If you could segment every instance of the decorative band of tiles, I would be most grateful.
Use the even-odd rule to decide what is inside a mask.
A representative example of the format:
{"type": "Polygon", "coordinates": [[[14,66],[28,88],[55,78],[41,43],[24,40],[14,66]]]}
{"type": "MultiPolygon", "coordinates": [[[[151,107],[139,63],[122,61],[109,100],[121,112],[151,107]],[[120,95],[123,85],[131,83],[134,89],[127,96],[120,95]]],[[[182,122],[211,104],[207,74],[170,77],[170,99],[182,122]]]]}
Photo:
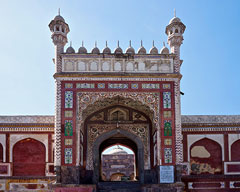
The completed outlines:
{"type": "MultiPolygon", "coordinates": [[[[108,83],[108,88],[111,89],[128,89],[129,87],[129,84],[127,83],[108,83]]],[[[140,84],[142,89],[160,89],[160,84],[158,83],[144,83],[140,84]]],[[[76,86],[77,89],[95,89],[95,83],[77,83],[76,86]]],[[[96,85],[98,89],[104,89],[106,88],[106,84],[104,83],[97,83],[96,85]]],[[[130,87],[132,89],[139,89],[139,84],[137,83],[130,83],[131,86],[130,87]]],[[[73,84],[71,83],[65,83],[65,88],[68,89],[73,88],[73,84]]],[[[162,84],[162,88],[165,89],[169,89],[171,88],[171,84],[162,84]]]]}

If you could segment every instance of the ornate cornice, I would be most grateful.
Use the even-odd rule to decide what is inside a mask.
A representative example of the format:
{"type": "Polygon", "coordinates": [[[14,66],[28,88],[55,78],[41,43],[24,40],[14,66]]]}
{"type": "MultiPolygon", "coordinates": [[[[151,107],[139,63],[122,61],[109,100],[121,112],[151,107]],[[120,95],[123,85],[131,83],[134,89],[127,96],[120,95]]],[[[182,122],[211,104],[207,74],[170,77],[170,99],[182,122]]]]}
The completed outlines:
{"type": "Polygon", "coordinates": [[[0,132],[52,132],[53,134],[54,130],[54,127],[0,127],[0,132]]]}
{"type": "Polygon", "coordinates": [[[215,124],[213,125],[220,124],[240,124],[240,115],[182,115],[181,119],[183,124],[215,124]]]}
{"type": "Polygon", "coordinates": [[[81,78],[85,77],[94,78],[121,78],[122,81],[124,77],[125,78],[141,78],[158,79],[165,79],[172,78],[181,79],[182,77],[182,75],[178,73],[174,74],[154,74],[154,73],[150,75],[151,74],[138,74],[120,73],[100,73],[102,74],[92,72],[86,73],[72,73],[68,72],[70,73],[56,73],[54,74],[54,78],[65,78],[69,77],[76,78],[82,77],[81,78]]]}
{"type": "Polygon", "coordinates": [[[204,131],[213,132],[221,132],[238,131],[239,133],[240,129],[240,126],[236,127],[218,127],[214,126],[216,127],[194,127],[182,128],[182,131],[185,132],[206,132],[204,131]]]}

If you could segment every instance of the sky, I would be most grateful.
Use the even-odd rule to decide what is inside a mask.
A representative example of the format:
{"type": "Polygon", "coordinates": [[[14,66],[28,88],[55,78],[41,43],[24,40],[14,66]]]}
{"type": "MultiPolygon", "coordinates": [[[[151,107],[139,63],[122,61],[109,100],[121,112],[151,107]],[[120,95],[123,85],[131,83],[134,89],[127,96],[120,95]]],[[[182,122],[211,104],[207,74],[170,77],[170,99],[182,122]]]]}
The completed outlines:
{"type": "Polygon", "coordinates": [[[105,46],[106,39],[112,51],[116,48],[118,39],[123,50],[127,49],[130,39],[135,50],[139,48],[141,39],[147,51],[151,48],[153,39],[156,46],[160,50],[164,41],[168,41],[165,32],[165,28],[174,14],[174,7],[176,10],[176,14],[186,26],[183,43],[181,47],[181,58],[183,62],[181,69],[183,77],[181,81],[181,91],[185,93],[181,98],[181,109],[183,115],[240,115],[240,73],[239,50],[240,40],[238,36],[240,29],[240,1],[236,0],[180,0],[123,0],[119,1],[109,0],[34,0],[0,0],[0,21],[1,25],[0,32],[0,79],[1,85],[0,104],[0,115],[53,115],[55,111],[54,65],[52,61],[54,57],[54,46],[51,39],[51,33],[47,25],[57,14],[59,7],[61,10],[61,14],[69,25],[70,31],[68,37],[76,51],[80,47],[83,39],[86,48],[90,51],[94,46],[95,40],[101,51],[105,46]]]}

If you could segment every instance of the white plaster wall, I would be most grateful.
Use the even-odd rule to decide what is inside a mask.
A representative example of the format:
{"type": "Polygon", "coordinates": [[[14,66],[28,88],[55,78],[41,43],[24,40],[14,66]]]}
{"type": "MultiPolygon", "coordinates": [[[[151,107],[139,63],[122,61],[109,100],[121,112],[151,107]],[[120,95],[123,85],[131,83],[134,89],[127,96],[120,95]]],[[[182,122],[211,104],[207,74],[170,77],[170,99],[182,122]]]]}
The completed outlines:
{"type": "Polygon", "coordinates": [[[228,137],[229,144],[228,148],[229,152],[229,161],[231,161],[231,147],[234,142],[240,139],[240,134],[229,134],[228,137]]]}
{"type": "Polygon", "coordinates": [[[187,136],[188,148],[188,160],[190,163],[190,149],[191,145],[197,141],[199,141],[201,139],[207,138],[217,142],[219,144],[220,144],[222,151],[222,161],[224,161],[224,135],[222,134],[209,134],[205,135],[189,135],[187,136]]]}
{"type": "Polygon", "coordinates": [[[44,144],[46,152],[46,162],[48,162],[48,135],[46,134],[23,134],[25,135],[21,134],[11,134],[10,137],[10,162],[12,162],[13,158],[13,153],[12,155],[13,150],[13,146],[19,141],[24,139],[31,138],[39,141],[44,144]]]}
{"type": "Polygon", "coordinates": [[[6,162],[6,135],[4,134],[0,134],[0,143],[2,144],[3,148],[3,162],[6,162]]]}

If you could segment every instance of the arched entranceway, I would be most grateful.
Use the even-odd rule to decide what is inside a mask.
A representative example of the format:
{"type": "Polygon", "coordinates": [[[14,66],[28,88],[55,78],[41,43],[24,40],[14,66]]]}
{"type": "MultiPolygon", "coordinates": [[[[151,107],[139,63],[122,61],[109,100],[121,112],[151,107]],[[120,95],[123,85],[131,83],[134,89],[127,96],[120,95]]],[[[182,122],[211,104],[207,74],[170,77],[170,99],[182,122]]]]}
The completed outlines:
{"type": "Polygon", "coordinates": [[[34,139],[30,138],[19,141],[15,144],[13,148],[13,175],[16,176],[45,176],[45,156],[46,152],[44,144],[34,139]]]}
{"type": "Polygon", "coordinates": [[[125,130],[119,129],[115,129],[106,133],[105,133],[97,138],[93,145],[93,161],[94,171],[93,179],[94,183],[98,183],[101,179],[100,169],[101,167],[101,154],[104,149],[108,146],[114,144],[119,143],[123,145],[126,145],[132,148],[135,154],[136,160],[136,166],[137,174],[139,182],[143,183],[144,181],[144,147],[142,142],[140,138],[137,136],[125,130]]]}
{"type": "MultiPolygon", "coordinates": [[[[143,183],[144,177],[144,170],[150,170],[154,168],[153,134],[152,133],[156,131],[156,127],[153,121],[157,123],[157,119],[153,118],[155,113],[146,105],[138,101],[131,98],[126,98],[119,96],[109,98],[105,98],[87,106],[83,106],[79,105],[79,115],[79,119],[76,126],[78,127],[79,141],[78,155],[80,168],[85,171],[86,176],[82,179],[86,179],[88,183],[92,183],[92,177],[95,183],[101,181],[100,163],[101,161],[101,152],[108,147],[115,144],[121,144],[128,147],[133,150],[136,158],[136,165],[137,180],[143,183]],[[108,134],[116,130],[124,132],[121,136],[114,132],[114,134],[109,136],[108,134]],[[99,143],[96,152],[96,141],[102,136],[104,136],[103,140],[99,143]],[[98,168],[96,170],[96,163],[98,164],[98,168]],[[123,143],[126,141],[131,141],[128,143],[123,143]],[[129,144],[134,142],[134,145],[129,144]],[[141,153],[141,158],[138,157],[141,153]],[[120,139],[121,137],[125,139],[120,139]],[[96,157],[98,161],[96,161],[96,157]]],[[[136,178],[134,174],[132,177],[136,178]]],[[[104,177],[107,175],[101,175],[104,177]]]]}

